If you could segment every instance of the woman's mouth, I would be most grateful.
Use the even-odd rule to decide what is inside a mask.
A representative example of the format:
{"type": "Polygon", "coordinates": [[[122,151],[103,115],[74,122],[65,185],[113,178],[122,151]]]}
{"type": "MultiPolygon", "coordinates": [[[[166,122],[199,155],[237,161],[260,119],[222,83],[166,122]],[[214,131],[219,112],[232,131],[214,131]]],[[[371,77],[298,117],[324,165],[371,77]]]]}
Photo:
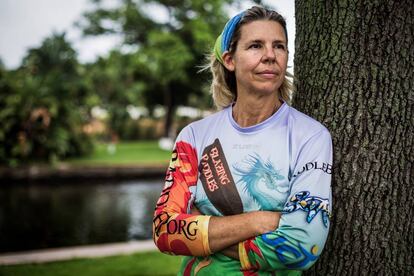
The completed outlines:
{"type": "Polygon", "coordinates": [[[262,71],[258,73],[261,77],[269,79],[274,78],[277,76],[277,72],[275,71],[269,70],[266,70],[262,71]]]}

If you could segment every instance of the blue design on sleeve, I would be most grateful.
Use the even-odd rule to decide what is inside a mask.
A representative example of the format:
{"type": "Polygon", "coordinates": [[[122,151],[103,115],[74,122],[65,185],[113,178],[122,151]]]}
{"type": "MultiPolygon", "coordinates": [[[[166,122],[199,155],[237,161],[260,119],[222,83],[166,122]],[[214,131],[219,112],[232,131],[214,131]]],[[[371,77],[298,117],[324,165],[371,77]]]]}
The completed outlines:
{"type": "Polygon", "coordinates": [[[243,161],[247,165],[243,168],[239,166],[233,166],[235,173],[242,177],[237,181],[245,184],[245,189],[251,197],[253,197],[262,208],[264,210],[275,210],[275,196],[271,194],[277,192],[280,193],[286,193],[289,188],[287,185],[281,185],[277,182],[285,178],[278,172],[270,161],[265,162],[256,154],[250,155],[243,161]]]}
{"type": "Polygon", "coordinates": [[[273,238],[274,234],[271,232],[261,235],[263,241],[274,248],[276,255],[281,262],[289,268],[302,268],[315,261],[316,261],[319,255],[317,255],[318,247],[317,245],[312,246],[310,251],[306,250],[299,242],[297,247],[295,247],[291,244],[289,244],[287,239],[281,236],[273,238]],[[294,262],[290,261],[292,260],[297,260],[294,262]]]}
{"type": "Polygon", "coordinates": [[[297,193],[293,196],[290,199],[286,204],[283,210],[284,213],[290,213],[295,211],[300,210],[307,212],[308,214],[306,219],[309,224],[317,214],[321,211],[322,217],[323,222],[326,228],[328,225],[328,221],[330,216],[329,207],[329,200],[325,199],[315,196],[310,196],[310,193],[307,191],[302,191],[297,193]]]}

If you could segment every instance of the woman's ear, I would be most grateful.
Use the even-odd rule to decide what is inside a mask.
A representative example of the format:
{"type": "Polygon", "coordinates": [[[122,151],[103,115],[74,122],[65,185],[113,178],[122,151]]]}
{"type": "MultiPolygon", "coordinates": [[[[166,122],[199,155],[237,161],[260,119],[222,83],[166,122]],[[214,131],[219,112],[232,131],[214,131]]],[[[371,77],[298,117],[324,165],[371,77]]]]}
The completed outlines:
{"type": "Polygon", "coordinates": [[[231,71],[231,72],[235,70],[235,67],[233,57],[230,53],[231,52],[227,51],[222,55],[223,64],[227,70],[231,71]]]}

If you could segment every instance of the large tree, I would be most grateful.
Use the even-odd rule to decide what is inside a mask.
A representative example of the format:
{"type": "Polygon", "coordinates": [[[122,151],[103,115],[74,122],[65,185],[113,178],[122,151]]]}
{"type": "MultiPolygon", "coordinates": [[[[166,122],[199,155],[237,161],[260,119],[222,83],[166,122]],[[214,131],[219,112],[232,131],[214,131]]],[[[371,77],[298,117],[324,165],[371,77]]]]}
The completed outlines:
{"type": "Polygon", "coordinates": [[[85,78],[88,84],[88,89],[94,92],[96,104],[107,110],[109,114],[108,123],[109,133],[113,135],[119,135],[122,140],[125,126],[129,121],[130,116],[127,110],[127,106],[135,104],[142,98],[142,92],[145,88],[145,83],[135,80],[133,67],[134,61],[134,55],[130,54],[123,54],[117,50],[113,50],[104,58],[99,58],[96,62],[85,65],[85,78]]]}
{"type": "MultiPolygon", "coordinates": [[[[189,104],[204,107],[211,106],[212,102],[205,101],[205,93],[208,89],[207,85],[209,76],[206,72],[199,73],[200,66],[206,63],[205,55],[210,52],[216,37],[221,31],[224,24],[228,18],[227,7],[240,4],[240,0],[181,1],[175,0],[122,0],[116,1],[114,6],[108,7],[103,0],[92,0],[94,5],[92,10],[85,13],[82,20],[78,25],[82,28],[85,35],[91,35],[118,34],[122,36],[124,44],[132,46],[137,50],[130,56],[134,61],[130,68],[135,68],[134,78],[138,82],[145,82],[143,89],[143,99],[145,104],[150,107],[159,104],[164,105],[166,110],[165,128],[164,136],[172,136],[170,129],[174,112],[176,106],[189,104]],[[154,10],[164,12],[165,18],[155,15],[154,10]]],[[[249,1],[258,3],[262,1],[249,1]]],[[[123,71],[126,68],[118,68],[123,71]]]]}
{"type": "Polygon", "coordinates": [[[55,34],[45,39],[40,47],[29,50],[20,68],[10,72],[0,69],[0,163],[15,165],[25,161],[40,160],[55,161],[64,157],[80,155],[91,151],[90,139],[83,133],[82,126],[88,121],[88,112],[87,108],[88,92],[81,76],[81,69],[76,57],[76,53],[66,39],[64,34],[55,34]]]}
{"type": "Polygon", "coordinates": [[[367,0],[353,1],[349,0],[329,1],[320,0],[302,1],[296,0],[295,76],[297,91],[293,104],[299,109],[319,120],[331,131],[334,147],[333,208],[332,227],[324,253],[309,273],[313,275],[411,275],[414,271],[414,114],[414,9],[411,0],[367,0]]]}

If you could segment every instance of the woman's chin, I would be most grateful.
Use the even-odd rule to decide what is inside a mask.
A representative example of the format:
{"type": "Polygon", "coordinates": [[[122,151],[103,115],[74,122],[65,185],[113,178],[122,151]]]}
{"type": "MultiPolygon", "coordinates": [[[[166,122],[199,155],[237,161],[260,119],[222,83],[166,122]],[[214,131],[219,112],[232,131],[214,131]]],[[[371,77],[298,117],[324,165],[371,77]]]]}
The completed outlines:
{"type": "Polygon", "coordinates": [[[279,88],[278,86],[261,86],[263,87],[258,87],[254,90],[255,92],[255,94],[257,94],[265,96],[270,96],[276,94],[278,92],[279,88]]]}

